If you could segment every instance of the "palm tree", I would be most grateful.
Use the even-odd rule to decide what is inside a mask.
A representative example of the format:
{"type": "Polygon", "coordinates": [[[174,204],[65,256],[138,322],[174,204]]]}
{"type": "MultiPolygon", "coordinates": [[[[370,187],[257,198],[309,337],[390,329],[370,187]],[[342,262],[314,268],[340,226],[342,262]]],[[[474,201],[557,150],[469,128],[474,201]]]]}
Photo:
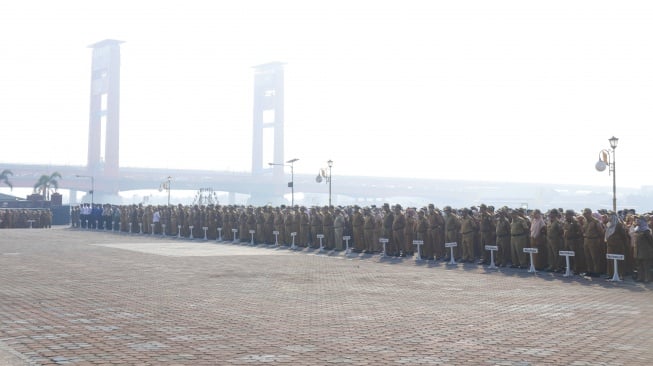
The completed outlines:
{"type": "Polygon", "coordinates": [[[62,178],[61,173],[55,172],[48,176],[45,174],[40,177],[34,186],[34,193],[39,192],[43,196],[44,200],[49,200],[50,194],[50,190],[54,187],[55,193],[58,188],[58,179],[62,178]]]}
{"type": "Polygon", "coordinates": [[[1,181],[5,184],[10,187],[10,190],[13,190],[13,187],[10,181],[9,180],[9,176],[13,176],[13,172],[12,171],[8,169],[4,169],[0,174],[0,181],[1,181]]]}

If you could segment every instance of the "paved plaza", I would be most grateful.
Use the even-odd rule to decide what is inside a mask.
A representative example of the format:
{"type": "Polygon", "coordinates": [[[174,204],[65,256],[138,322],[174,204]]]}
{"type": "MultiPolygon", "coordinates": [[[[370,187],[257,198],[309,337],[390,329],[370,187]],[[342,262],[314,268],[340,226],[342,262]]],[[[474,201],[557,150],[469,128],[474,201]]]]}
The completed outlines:
{"type": "Polygon", "coordinates": [[[352,255],[239,244],[57,228],[0,230],[0,365],[459,365],[651,365],[653,361],[653,286],[626,280],[619,283],[547,273],[534,274],[515,269],[490,270],[483,266],[382,258],[377,255],[352,255]]]}

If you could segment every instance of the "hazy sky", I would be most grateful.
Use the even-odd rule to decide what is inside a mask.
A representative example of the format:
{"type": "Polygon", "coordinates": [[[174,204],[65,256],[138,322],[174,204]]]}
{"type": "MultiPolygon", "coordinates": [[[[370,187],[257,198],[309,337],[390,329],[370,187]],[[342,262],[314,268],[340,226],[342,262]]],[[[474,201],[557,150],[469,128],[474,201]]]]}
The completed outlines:
{"type": "Polygon", "coordinates": [[[251,169],[253,66],[273,61],[285,62],[285,159],[296,158],[295,173],[316,174],[329,158],[334,161],[333,174],[612,185],[608,172],[598,173],[593,166],[612,134],[620,138],[617,154],[617,185],[633,187],[653,184],[650,162],[653,102],[653,1],[571,1],[487,1],[350,1],[120,1],[23,1],[5,1],[0,4],[0,120],[3,138],[0,142],[0,163],[86,164],[90,86],[91,44],[107,38],[122,40],[121,97],[121,165],[247,171],[251,169]]]}

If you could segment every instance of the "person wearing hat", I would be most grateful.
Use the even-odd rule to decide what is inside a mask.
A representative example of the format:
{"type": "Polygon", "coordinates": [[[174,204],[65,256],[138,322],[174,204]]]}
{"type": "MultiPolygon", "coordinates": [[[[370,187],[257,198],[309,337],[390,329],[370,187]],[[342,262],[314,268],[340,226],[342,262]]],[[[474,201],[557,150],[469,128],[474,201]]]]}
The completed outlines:
{"type": "Polygon", "coordinates": [[[323,234],[322,215],[318,207],[314,207],[311,211],[310,215],[311,223],[311,235],[312,247],[316,248],[319,247],[319,241],[316,236],[323,234]]]}
{"type": "Polygon", "coordinates": [[[370,253],[374,251],[374,233],[376,225],[375,224],[375,219],[372,213],[371,209],[366,207],[363,211],[363,220],[364,218],[363,229],[364,243],[365,243],[363,251],[367,253],[370,253]]]}
{"type": "MultiPolygon", "coordinates": [[[[445,219],[444,227],[445,233],[445,243],[450,243],[452,242],[461,243],[460,230],[460,221],[459,217],[455,214],[450,206],[445,206],[443,210],[445,214],[445,219]]],[[[461,253],[461,249],[460,245],[453,248],[454,259],[460,260],[461,253]]],[[[449,261],[449,253],[445,253],[445,261],[449,261]]]]}
{"type": "Polygon", "coordinates": [[[431,204],[428,211],[427,218],[429,226],[428,237],[429,235],[429,241],[432,248],[431,252],[432,256],[430,256],[426,259],[438,260],[444,257],[444,219],[440,210],[431,204]]]}
{"type": "Polygon", "coordinates": [[[570,266],[572,266],[574,273],[578,274],[586,272],[585,257],[583,247],[583,236],[581,224],[578,222],[576,214],[573,210],[569,209],[565,211],[565,220],[563,225],[564,241],[564,251],[574,251],[575,255],[569,258],[571,259],[570,266]]]}
{"type": "Polygon", "coordinates": [[[563,225],[560,221],[560,215],[557,209],[553,208],[548,214],[549,220],[547,226],[546,236],[547,244],[546,249],[548,266],[544,269],[547,271],[552,271],[561,272],[564,268],[564,258],[559,255],[559,251],[564,249],[564,236],[563,225]]]}
{"type": "Polygon", "coordinates": [[[485,250],[485,245],[493,245],[496,241],[496,234],[495,221],[493,213],[489,211],[487,205],[481,204],[479,207],[479,220],[478,220],[480,236],[478,252],[480,257],[479,264],[488,264],[488,251],[485,250]]]}
{"type": "Polygon", "coordinates": [[[633,233],[633,253],[635,261],[635,265],[637,272],[637,277],[636,281],[641,282],[649,282],[653,279],[653,275],[651,272],[651,267],[653,264],[653,237],[651,234],[651,230],[649,227],[648,217],[641,215],[636,218],[636,226],[633,233]]]}
{"type": "Polygon", "coordinates": [[[335,246],[335,250],[339,251],[343,250],[343,236],[345,221],[345,219],[341,209],[337,207],[334,212],[333,219],[334,236],[335,246]]]}
{"type": "Polygon", "coordinates": [[[354,251],[359,253],[365,251],[364,225],[365,221],[363,214],[361,211],[360,207],[356,205],[354,208],[354,212],[352,218],[352,225],[354,244],[354,251]]]}
{"type": "Polygon", "coordinates": [[[510,245],[511,241],[510,228],[510,222],[507,216],[508,212],[507,208],[498,209],[495,227],[496,246],[498,247],[496,261],[496,265],[500,267],[505,267],[511,260],[511,256],[510,245]]]}
{"type": "Polygon", "coordinates": [[[383,208],[383,223],[382,221],[383,231],[382,238],[388,239],[388,243],[386,245],[386,249],[387,253],[385,254],[391,255],[391,253],[394,253],[394,246],[392,226],[394,221],[394,214],[390,207],[388,203],[384,203],[383,208]]]}
{"type": "Polygon", "coordinates": [[[606,263],[604,251],[604,241],[605,233],[602,225],[595,217],[591,209],[585,208],[583,211],[583,216],[585,219],[585,223],[583,226],[583,244],[586,261],[587,273],[590,276],[595,277],[603,274],[606,267],[606,263]]]}
{"type": "Polygon", "coordinates": [[[404,256],[406,255],[404,246],[405,242],[404,230],[406,225],[406,219],[402,209],[401,205],[397,204],[394,208],[394,219],[392,227],[393,233],[393,247],[395,256],[404,256]]]}
{"type": "Polygon", "coordinates": [[[523,269],[527,267],[528,263],[528,259],[526,253],[524,253],[522,249],[529,246],[529,237],[530,229],[528,223],[518,210],[512,210],[512,221],[510,226],[511,240],[511,260],[513,268],[519,268],[523,269]]]}
{"type": "Polygon", "coordinates": [[[304,246],[308,247],[310,244],[310,219],[305,206],[301,206],[299,209],[299,224],[298,243],[300,246],[304,246]]]}
{"type": "Polygon", "coordinates": [[[460,219],[460,231],[462,239],[462,261],[472,263],[474,262],[474,238],[476,223],[474,219],[471,214],[473,212],[469,209],[465,208],[462,211],[462,215],[460,219]]]}

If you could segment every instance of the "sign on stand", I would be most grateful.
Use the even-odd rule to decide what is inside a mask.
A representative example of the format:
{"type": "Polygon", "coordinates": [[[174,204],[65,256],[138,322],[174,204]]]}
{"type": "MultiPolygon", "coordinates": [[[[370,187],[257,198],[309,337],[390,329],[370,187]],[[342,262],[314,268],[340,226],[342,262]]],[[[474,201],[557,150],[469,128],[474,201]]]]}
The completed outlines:
{"type": "Polygon", "coordinates": [[[530,267],[528,271],[530,273],[536,273],[537,271],[535,270],[533,258],[533,254],[537,254],[538,253],[538,249],[536,248],[523,248],[523,252],[525,253],[529,253],[530,259],[530,267]]]}
{"type": "Polygon", "coordinates": [[[445,243],[445,248],[450,248],[450,262],[447,264],[453,265],[457,264],[454,258],[454,247],[457,247],[457,242],[448,242],[450,243],[445,243]]]}
{"type": "Polygon", "coordinates": [[[571,270],[570,265],[570,261],[569,257],[571,257],[575,256],[575,252],[573,251],[559,251],[559,255],[561,256],[565,256],[566,266],[566,271],[563,277],[569,277],[573,276],[573,272],[571,270]]]}
{"type": "Polygon", "coordinates": [[[624,255],[618,254],[606,254],[606,258],[609,260],[612,259],[613,261],[613,277],[607,281],[621,282],[622,281],[619,277],[618,272],[618,265],[617,261],[620,260],[624,260],[624,255]]]}
{"type": "Polygon", "coordinates": [[[497,251],[498,251],[498,246],[486,245],[485,246],[485,250],[489,250],[491,253],[491,262],[489,267],[487,268],[491,269],[495,269],[497,268],[495,264],[494,257],[494,252],[497,251]]]}

